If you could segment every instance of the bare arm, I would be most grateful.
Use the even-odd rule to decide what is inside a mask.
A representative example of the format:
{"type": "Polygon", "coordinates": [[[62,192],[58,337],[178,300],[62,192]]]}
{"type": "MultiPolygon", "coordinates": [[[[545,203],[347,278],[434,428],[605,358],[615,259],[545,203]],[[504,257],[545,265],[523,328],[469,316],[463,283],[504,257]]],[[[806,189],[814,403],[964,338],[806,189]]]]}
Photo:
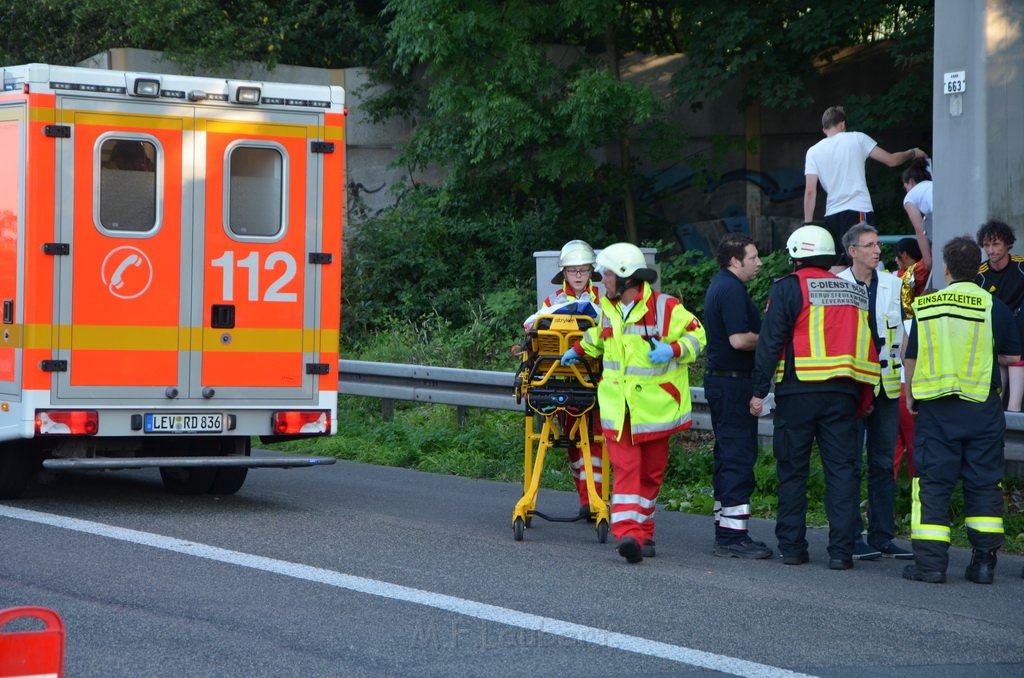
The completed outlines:
{"type": "Polygon", "coordinates": [[[804,209],[804,224],[812,222],[816,202],[818,178],[816,174],[808,174],[805,178],[804,209]]]}
{"type": "Polygon", "coordinates": [[[917,148],[909,149],[905,151],[895,153],[891,153],[876,145],[869,154],[869,157],[890,167],[896,167],[912,160],[918,157],[928,157],[923,151],[917,148]]]}
{"type": "Polygon", "coordinates": [[[915,232],[923,232],[923,224],[924,216],[917,207],[911,202],[904,203],[904,208],[907,213],[910,220],[915,229],[915,232]]]}
{"type": "Polygon", "coordinates": [[[904,207],[913,226],[914,226],[916,239],[922,255],[921,265],[930,271],[932,266],[931,245],[924,231],[924,217],[917,207],[912,203],[905,203],[904,207]]]}
{"type": "Polygon", "coordinates": [[[752,351],[756,349],[758,334],[753,332],[747,332],[743,333],[735,333],[729,335],[729,342],[732,347],[737,350],[752,351]]]}

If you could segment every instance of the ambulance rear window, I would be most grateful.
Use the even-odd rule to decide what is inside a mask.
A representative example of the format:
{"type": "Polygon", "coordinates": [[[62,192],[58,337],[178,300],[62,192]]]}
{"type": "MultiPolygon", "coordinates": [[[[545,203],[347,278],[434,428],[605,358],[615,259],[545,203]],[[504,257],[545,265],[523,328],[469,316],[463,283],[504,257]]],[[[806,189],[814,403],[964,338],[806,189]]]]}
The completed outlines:
{"type": "Polygon", "coordinates": [[[157,149],[154,144],[147,141],[135,139],[109,139],[102,142],[101,149],[99,217],[103,228],[113,231],[145,232],[154,229],[157,224],[156,205],[157,201],[156,160],[157,149]]]}
{"type": "Polygon", "coordinates": [[[284,159],[278,148],[238,146],[230,150],[227,172],[229,177],[228,196],[228,225],[232,233],[241,236],[269,237],[278,235],[283,229],[282,214],[282,199],[284,188],[284,159]]]}

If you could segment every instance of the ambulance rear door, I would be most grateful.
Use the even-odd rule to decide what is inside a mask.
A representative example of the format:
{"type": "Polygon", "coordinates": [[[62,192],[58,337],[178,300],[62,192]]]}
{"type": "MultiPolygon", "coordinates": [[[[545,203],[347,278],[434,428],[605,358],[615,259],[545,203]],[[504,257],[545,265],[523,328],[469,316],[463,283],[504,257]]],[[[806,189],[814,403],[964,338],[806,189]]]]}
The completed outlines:
{"type": "Polygon", "coordinates": [[[24,218],[26,105],[24,100],[0,104],[0,151],[3,155],[3,161],[0,165],[0,302],[2,306],[2,323],[0,327],[0,394],[12,398],[20,393],[22,361],[23,313],[21,305],[24,268],[24,218]]]}
{"type": "Polygon", "coordinates": [[[197,170],[205,176],[205,190],[196,193],[195,221],[205,225],[196,244],[203,254],[194,260],[193,278],[204,282],[196,305],[201,309],[200,361],[192,364],[190,396],[248,401],[254,404],[282,401],[317,403],[316,378],[322,369],[337,369],[316,364],[318,333],[319,283],[323,262],[317,258],[320,219],[317,187],[321,180],[321,156],[314,151],[323,120],[318,113],[275,109],[251,110],[200,109],[197,121],[197,170]]]}
{"type": "Polygon", "coordinates": [[[176,393],[186,393],[189,354],[190,286],[185,254],[192,249],[191,223],[183,223],[183,205],[193,182],[190,159],[182,161],[191,151],[192,107],[67,95],[57,95],[58,114],[65,124],[66,138],[58,138],[58,241],[50,245],[50,254],[56,258],[58,300],[57,353],[45,368],[56,373],[56,399],[93,399],[106,402],[153,400],[165,402],[176,393]]]}

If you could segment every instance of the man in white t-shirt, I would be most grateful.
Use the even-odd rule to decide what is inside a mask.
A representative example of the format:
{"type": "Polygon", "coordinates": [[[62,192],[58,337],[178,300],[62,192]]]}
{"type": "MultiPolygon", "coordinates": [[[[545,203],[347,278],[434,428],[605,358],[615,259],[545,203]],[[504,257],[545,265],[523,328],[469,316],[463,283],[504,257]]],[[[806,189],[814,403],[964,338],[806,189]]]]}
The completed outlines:
{"type": "Polygon", "coordinates": [[[819,182],[827,195],[823,224],[831,233],[835,242],[839,242],[850,227],[862,222],[877,226],[865,176],[865,162],[869,157],[890,167],[895,167],[919,157],[927,157],[922,150],[915,148],[896,153],[890,153],[882,148],[870,137],[860,132],[847,132],[845,112],[842,107],[834,106],[826,110],[822,118],[822,128],[826,138],[818,142],[806,152],[805,167],[804,223],[813,222],[819,182]]]}

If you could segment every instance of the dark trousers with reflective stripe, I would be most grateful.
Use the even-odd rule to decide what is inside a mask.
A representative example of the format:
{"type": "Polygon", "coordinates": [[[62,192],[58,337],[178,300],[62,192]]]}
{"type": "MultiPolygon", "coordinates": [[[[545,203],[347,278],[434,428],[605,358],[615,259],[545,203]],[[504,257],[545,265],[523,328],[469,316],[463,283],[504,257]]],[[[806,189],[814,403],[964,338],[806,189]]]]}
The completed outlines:
{"type": "MultiPolygon", "coordinates": [[[[1004,472],[1003,438],[1005,430],[1005,421],[1000,397],[994,391],[984,403],[976,403],[949,396],[931,400],[919,401],[914,443],[914,455],[918,481],[917,504],[914,508],[919,514],[921,524],[950,526],[949,502],[958,480],[963,479],[964,517],[1003,517],[1003,499],[1000,485],[1004,472]]],[[[917,565],[923,570],[945,572],[948,564],[949,541],[915,538],[912,543],[917,565]]],[[[973,548],[987,550],[999,548],[1004,542],[1004,533],[966,529],[973,548]]]]}
{"type": "Polygon", "coordinates": [[[723,515],[729,516],[734,528],[716,525],[716,542],[723,544],[736,543],[747,535],[746,516],[730,516],[730,508],[748,505],[755,485],[754,468],[758,455],[757,434],[758,419],[749,412],[749,402],[753,394],[752,378],[715,377],[709,374],[705,377],[704,390],[709,406],[715,440],[713,470],[714,499],[723,506],[723,515]]]}
{"type": "Polygon", "coordinates": [[[822,460],[825,480],[825,507],[830,526],[828,551],[831,558],[850,559],[859,524],[860,450],[856,444],[858,428],[856,413],[857,402],[854,396],[836,392],[816,392],[777,396],[777,409],[774,418],[774,433],[773,450],[776,460],[779,483],[776,534],[780,551],[784,556],[795,555],[807,550],[806,531],[807,487],[812,443],[817,440],[822,460]]]}

